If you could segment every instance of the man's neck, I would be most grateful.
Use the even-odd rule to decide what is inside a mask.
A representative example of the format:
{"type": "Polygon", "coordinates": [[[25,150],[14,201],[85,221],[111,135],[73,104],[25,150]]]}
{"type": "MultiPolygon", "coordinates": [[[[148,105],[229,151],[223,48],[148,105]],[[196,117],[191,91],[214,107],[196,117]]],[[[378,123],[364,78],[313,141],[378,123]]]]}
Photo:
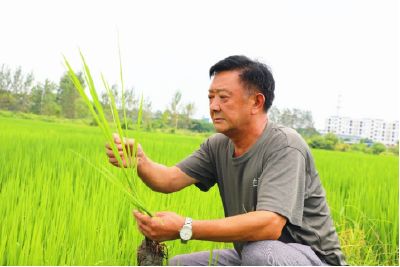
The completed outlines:
{"type": "Polygon", "coordinates": [[[242,155],[248,151],[256,142],[259,138],[263,132],[266,126],[268,119],[266,115],[259,119],[254,123],[249,125],[249,127],[248,127],[239,133],[236,133],[234,137],[229,137],[233,143],[234,145],[234,152],[233,157],[238,157],[242,155]]]}

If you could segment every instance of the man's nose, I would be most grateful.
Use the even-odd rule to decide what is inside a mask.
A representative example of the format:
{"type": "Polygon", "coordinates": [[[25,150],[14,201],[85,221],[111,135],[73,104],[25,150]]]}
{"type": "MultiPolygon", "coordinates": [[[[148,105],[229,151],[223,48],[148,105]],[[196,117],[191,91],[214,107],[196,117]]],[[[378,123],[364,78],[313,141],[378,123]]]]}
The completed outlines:
{"type": "Polygon", "coordinates": [[[218,100],[217,99],[213,99],[209,106],[210,110],[215,111],[220,111],[220,104],[218,100]]]}

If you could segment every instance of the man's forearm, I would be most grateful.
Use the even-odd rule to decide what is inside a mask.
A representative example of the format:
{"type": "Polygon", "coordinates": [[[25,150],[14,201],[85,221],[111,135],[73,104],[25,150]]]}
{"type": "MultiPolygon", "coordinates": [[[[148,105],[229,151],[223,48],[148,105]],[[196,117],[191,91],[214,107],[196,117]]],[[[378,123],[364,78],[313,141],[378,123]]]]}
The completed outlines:
{"type": "Polygon", "coordinates": [[[154,191],[165,193],[169,193],[174,192],[173,180],[172,173],[169,167],[153,162],[145,155],[144,155],[141,160],[140,164],[138,168],[138,175],[146,185],[154,191]]]}
{"type": "Polygon", "coordinates": [[[193,234],[192,239],[225,242],[257,241],[264,240],[275,240],[279,238],[284,225],[286,224],[286,218],[279,215],[273,212],[267,211],[257,211],[255,212],[251,212],[244,214],[216,220],[194,220],[192,223],[193,234]]]}

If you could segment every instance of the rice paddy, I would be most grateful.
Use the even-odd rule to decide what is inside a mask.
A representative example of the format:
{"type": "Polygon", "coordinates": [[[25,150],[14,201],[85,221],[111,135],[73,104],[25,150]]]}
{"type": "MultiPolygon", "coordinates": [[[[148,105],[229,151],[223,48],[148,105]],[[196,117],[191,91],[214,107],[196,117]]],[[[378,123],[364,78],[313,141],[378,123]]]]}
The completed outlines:
{"type": "MultiPolygon", "coordinates": [[[[97,127],[60,124],[0,117],[0,140],[2,145],[0,155],[0,265],[136,265],[136,250],[144,238],[138,231],[132,214],[133,206],[117,188],[103,178],[99,172],[69,150],[74,150],[99,167],[104,166],[115,175],[123,175],[122,170],[109,165],[104,146],[104,137],[97,127]]],[[[399,265],[399,157],[392,157],[313,150],[316,163],[348,263],[354,265],[399,265]]],[[[196,219],[215,219],[225,217],[216,185],[209,193],[204,193],[192,186],[174,194],[154,193],[139,181],[137,185],[138,196],[154,212],[167,210],[196,219]]],[[[205,138],[179,136],[171,134],[141,132],[139,138],[144,151],[153,161],[172,166],[193,152],[205,138]]],[[[176,240],[165,242],[169,249],[169,257],[184,253],[223,248],[232,248],[232,244],[201,241],[191,241],[185,245],[176,240]]]]}

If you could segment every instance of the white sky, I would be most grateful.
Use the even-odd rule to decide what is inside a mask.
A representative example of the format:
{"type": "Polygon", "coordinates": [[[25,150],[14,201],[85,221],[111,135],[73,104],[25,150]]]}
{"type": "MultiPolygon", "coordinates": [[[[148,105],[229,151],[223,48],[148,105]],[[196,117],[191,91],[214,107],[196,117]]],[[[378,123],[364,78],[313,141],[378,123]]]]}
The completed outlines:
{"type": "Polygon", "coordinates": [[[378,118],[389,120],[399,120],[399,46],[399,1],[343,1],[305,0],[237,1],[71,1],[20,1],[0,0],[0,65],[5,64],[14,69],[21,65],[24,73],[33,70],[37,82],[43,82],[47,78],[57,83],[64,71],[61,62],[63,53],[77,71],[82,69],[77,46],[82,50],[99,90],[103,87],[99,77],[100,70],[110,83],[119,83],[118,43],[116,27],[119,27],[125,86],[134,86],[136,90],[151,98],[154,110],[164,110],[177,88],[182,91],[184,102],[195,101],[198,109],[196,118],[209,117],[207,95],[210,82],[208,75],[209,68],[218,61],[230,55],[241,54],[260,59],[272,68],[276,84],[274,104],[279,108],[297,108],[312,111],[317,129],[323,128],[326,117],[335,115],[339,92],[342,96],[340,115],[358,118],[378,118]]]}

